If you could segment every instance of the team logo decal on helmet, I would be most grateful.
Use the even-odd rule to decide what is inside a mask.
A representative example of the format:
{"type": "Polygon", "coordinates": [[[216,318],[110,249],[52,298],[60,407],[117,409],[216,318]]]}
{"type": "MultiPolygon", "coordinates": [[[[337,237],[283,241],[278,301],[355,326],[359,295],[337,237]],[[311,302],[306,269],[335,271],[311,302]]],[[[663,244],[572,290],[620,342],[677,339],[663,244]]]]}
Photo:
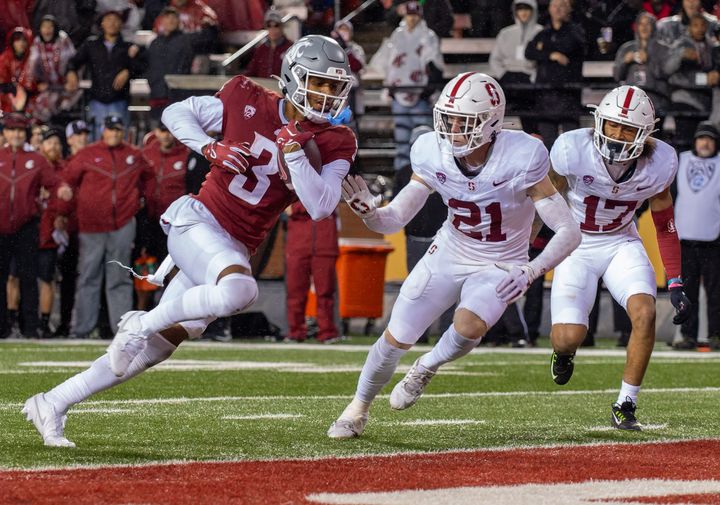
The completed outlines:
{"type": "Polygon", "coordinates": [[[463,157],[485,144],[495,139],[503,125],[506,102],[504,92],[496,80],[485,74],[474,72],[462,73],[449,82],[443,90],[434,108],[434,129],[441,143],[449,147],[455,157],[463,157]]]}
{"type": "Polygon", "coordinates": [[[612,90],[603,98],[598,106],[590,106],[594,108],[595,128],[593,134],[594,145],[602,156],[611,162],[620,162],[635,159],[641,155],[648,137],[655,131],[656,120],[654,107],[651,100],[643,90],[637,87],[625,85],[612,90]],[[625,141],[611,138],[604,134],[604,128],[606,121],[610,121],[635,128],[637,133],[632,141],[625,141]]]}
{"type": "Polygon", "coordinates": [[[283,58],[279,85],[284,96],[300,110],[310,120],[317,123],[330,122],[340,122],[348,113],[346,104],[354,79],[351,73],[347,55],[336,41],[328,37],[317,35],[310,35],[302,38],[292,45],[283,58]],[[330,93],[326,93],[308,89],[311,76],[334,80],[337,84],[330,93]],[[308,94],[314,95],[315,107],[310,101],[308,94]]]}

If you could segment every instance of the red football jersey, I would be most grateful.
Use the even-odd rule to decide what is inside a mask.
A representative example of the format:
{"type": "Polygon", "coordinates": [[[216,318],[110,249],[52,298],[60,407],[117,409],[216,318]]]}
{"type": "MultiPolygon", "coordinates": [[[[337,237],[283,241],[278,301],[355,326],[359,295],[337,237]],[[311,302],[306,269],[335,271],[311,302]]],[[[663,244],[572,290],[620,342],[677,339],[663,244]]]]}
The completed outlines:
{"type": "MultiPolygon", "coordinates": [[[[236,175],[221,169],[212,167],[197,197],[208,208],[219,223],[229,234],[247,246],[251,254],[258,247],[286,207],[297,200],[296,194],[288,188],[280,177],[275,139],[283,125],[279,115],[279,95],[256,84],[245,76],[236,76],[225,84],[216,96],[223,102],[223,138],[235,142],[249,142],[253,156],[247,173],[236,175]]],[[[314,124],[305,120],[300,127],[315,132],[315,139],[322,155],[323,165],[338,159],[345,159],[352,164],[357,148],[354,133],[348,128],[314,124]]]]}

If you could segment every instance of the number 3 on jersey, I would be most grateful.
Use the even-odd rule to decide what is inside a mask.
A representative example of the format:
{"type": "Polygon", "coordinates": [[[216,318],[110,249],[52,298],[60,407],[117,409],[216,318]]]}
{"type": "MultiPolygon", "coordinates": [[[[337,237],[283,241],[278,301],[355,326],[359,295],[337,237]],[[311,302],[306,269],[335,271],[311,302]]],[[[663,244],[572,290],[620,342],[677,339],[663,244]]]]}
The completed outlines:
{"type": "Polygon", "coordinates": [[[270,186],[270,180],[268,176],[278,172],[277,157],[277,146],[273,141],[261,135],[256,132],[253,143],[250,148],[250,152],[255,159],[259,159],[266,150],[270,155],[270,160],[268,164],[262,165],[252,165],[246,173],[234,176],[230,183],[228,188],[230,193],[252,205],[258,204],[267,191],[270,186]]]}
{"type": "Polygon", "coordinates": [[[507,235],[501,231],[502,221],[502,214],[501,207],[499,202],[494,202],[485,207],[485,211],[490,217],[490,232],[483,238],[482,232],[472,230],[481,224],[482,218],[481,209],[473,202],[450,199],[447,205],[455,211],[467,211],[470,215],[465,215],[454,212],[454,217],[452,222],[453,226],[468,237],[478,240],[484,240],[488,242],[500,242],[506,240],[507,235]],[[463,224],[472,229],[463,229],[463,224]]]}

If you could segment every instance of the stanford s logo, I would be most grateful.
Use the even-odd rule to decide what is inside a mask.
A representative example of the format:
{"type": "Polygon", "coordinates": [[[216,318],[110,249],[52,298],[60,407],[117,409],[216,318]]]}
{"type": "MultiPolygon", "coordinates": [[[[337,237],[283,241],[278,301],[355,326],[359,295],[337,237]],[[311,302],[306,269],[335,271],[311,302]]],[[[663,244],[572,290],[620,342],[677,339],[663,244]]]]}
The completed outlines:
{"type": "Polygon", "coordinates": [[[491,105],[494,107],[499,105],[501,101],[500,96],[495,86],[491,83],[486,83],[485,86],[487,92],[489,96],[491,105]]]}

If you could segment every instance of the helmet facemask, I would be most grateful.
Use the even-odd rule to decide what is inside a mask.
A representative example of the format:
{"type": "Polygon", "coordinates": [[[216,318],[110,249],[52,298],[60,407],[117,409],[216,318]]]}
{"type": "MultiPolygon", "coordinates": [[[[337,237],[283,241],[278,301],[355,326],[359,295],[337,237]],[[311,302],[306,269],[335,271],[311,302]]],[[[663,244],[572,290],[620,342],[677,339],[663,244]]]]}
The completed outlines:
{"type": "Polygon", "coordinates": [[[316,123],[334,122],[344,111],[354,81],[352,75],[341,74],[339,69],[329,68],[327,73],[316,72],[299,65],[294,65],[290,72],[293,79],[297,85],[296,91],[288,95],[289,100],[310,120],[316,123]],[[312,76],[339,82],[333,95],[310,89],[310,80],[312,76]],[[315,102],[318,98],[323,99],[318,109],[314,108],[311,102],[315,102]],[[330,73],[336,71],[338,73],[330,73]],[[312,95],[309,99],[308,95],[312,95]]]}
{"type": "Polygon", "coordinates": [[[434,128],[439,141],[443,145],[449,147],[454,157],[465,157],[484,144],[490,142],[493,138],[484,138],[483,131],[486,124],[493,119],[493,115],[490,111],[468,114],[443,110],[436,106],[434,110],[434,128]],[[459,142],[463,140],[467,141],[463,145],[459,142]]]}
{"type": "Polygon", "coordinates": [[[608,117],[601,115],[597,110],[593,112],[595,119],[595,127],[593,135],[594,144],[601,155],[611,163],[628,161],[639,157],[642,153],[647,139],[654,131],[654,123],[647,125],[636,124],[628,121],[624,121],[619,118],[608,117]],[[607,136],[603,130],[607,121],[611,121],[620,124],[632,127],[636,129],[636,134],[632,141],[626,141],[612,138],[607,136]]]}

